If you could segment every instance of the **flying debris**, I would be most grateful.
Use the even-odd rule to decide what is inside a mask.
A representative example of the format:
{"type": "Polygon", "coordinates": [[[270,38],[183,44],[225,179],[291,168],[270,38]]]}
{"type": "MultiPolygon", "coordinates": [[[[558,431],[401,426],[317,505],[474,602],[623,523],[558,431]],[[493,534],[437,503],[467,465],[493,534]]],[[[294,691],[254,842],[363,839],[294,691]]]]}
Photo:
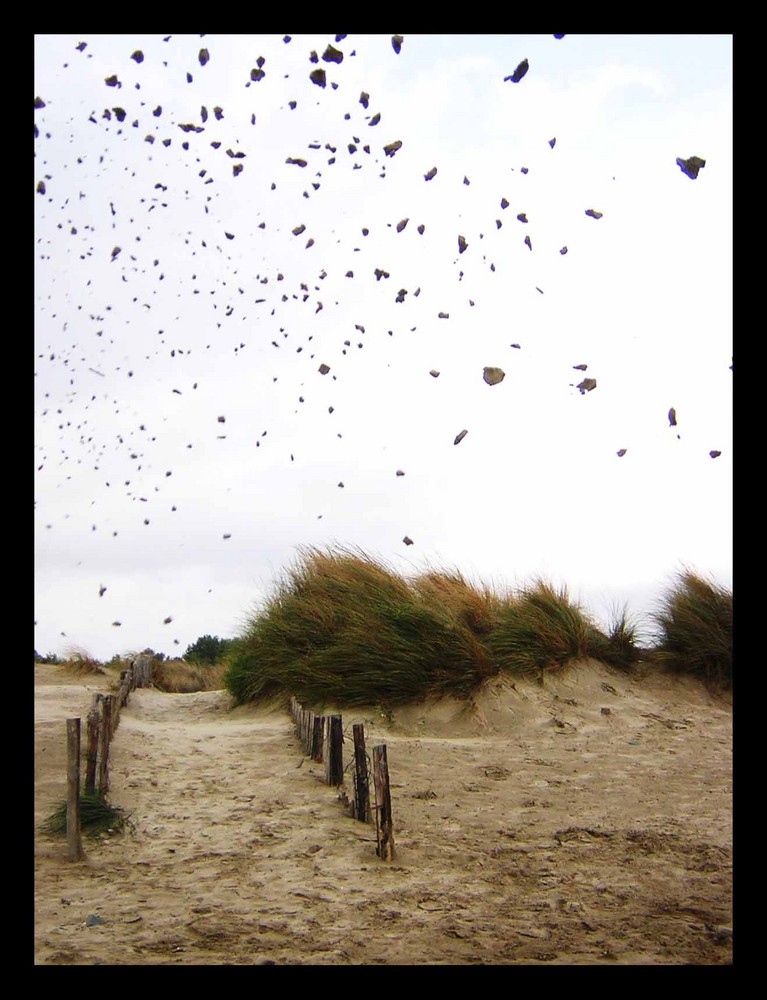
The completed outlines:
{"type": "Polygon", "coordinates": [[[567,246],[563,246],[559,251],[560,255],[566,255],[568,251],[568,250],[567,246]]]}
{"type": "Polygon", "coordinates": [[[208,49],[202,48],[199,52],[198,56],[199,62],[201,66],[205,66],[210,58],[208,49]]]}
{"type": "Polygon", "coordinates": [[[102,597],[106,591],[107,587],[103,585],[100,585],[99,590],[99,596],[102,597]]]}
{"type": "Polygon", "coordinates": [[[169,616],[164,619],[163,624],[170,624],[173,620],[172,616],[169,616]]]}
{"type": "Polygon", "coordinates": [[[402,141],[397,140],[383,147],[384,151],[387,156],[393,157],[398,150],[402,147],[402,141]]]}
{"type": "Polygon", "coordinates": [[[319,68],[312,71],[309,75],[310,80],[315,84],[323,88],[326,86],[326,74],[324,69],[319,68]]]}
{"type": "Polygon", "coordinates": [[[44,195],[46,192],[46,187],[45,183],[42,179],[41,181],[39,181],[36,189],[38,194],[44,195]]]}
{"type": "Polygon", "coordinates": [[[549,144],[552,149],[555,147],[556,143],[556,137],[555,137],[550,140],[549,139],[549,144]]]}
{"type": "Polygon", "coordinates": [[[117,246],[115,246],[112,251],[111,254],[111,260],[115,260],[118,255],[119,255],[121,251],[121,247],[117,246]]]}
{"type": "Polygon", "coordinates": [[[324,375],[328,373],[330,371],[330,367],[326,364],[322,363],[319,367],[319,372],[324,375]]]}
{"type": "Polygon", "coordinates": [[[623,448],[619,450],[616,453],[618,457],[622,457],[626,454],[627,450],[627,449],[623,448]]]}
{"type": "Polygon", "coordinates": [[[291,165],[296,165],[300,167],[307,167],[307,161],[300,158],[296,158],[288,157],[285,162],[291,165]]]}
{"type": "Polygon", "coordinates": [[[40,109],[46,107],[45,102],[38,95],[34,101],[34,109],[40,109]]]}
{"type": "Polygon", "coordinates": [[[402,220],[398,223],[395,230],[399,233],[403,231],[407,225],[409,219],[407,218],[402,220]]]}
{"type": "Polygon", "coordinates": [[[586,215],[595,219],[600,219],[604,214],[593,209],[585,210],[586,215]]]}
{"type": "Polygon", "coordinates": [[[369,127],[375,126],[379,123],[381,119],[381,113],[376,113],[370,120],[368,123],[369,127]]]}
{"type": "Polygon", "coordinates": [[[401,477],[405,475],[405,472],[402,470],[397,470],[395,474],[397,477],[401,477]]]}
{"type": "Polygon", "coordinates": [[[529,67],[529,61],[525,58],[516,68],[510,76],[504,77],[504,82],[510,81],[516,83],[521,81],[528,71],[529,67]]]}
{"type": "Polygon", "coordinates": [[[328,62],[341,63],[344,57],[342,52],[331,45],[329,43],[322,57],[324,61],[328,62]]]}
{"type": "Polygon", "coordinates": [[[297,236],[302,234],[305,231],[306,227],[303,223],[292,230],[293,235],[297,236]]]}
{"type": "Polygon", "coordinates": [[[592,390],[596,387],[597,383],[596,379],[590,378],[585,378],[577,387],[582,395],[587,392],[592,390]]]}
{"type": "Polygon", "coordinates": [[[468,248],[468,244],[463,236],[459,235],[458,240],[459,254],[461,254],[468,248]]]}
{"type": "Polygon", "coordinates": [[[118,88],[122,86],[116,75],[113,75],[105,79],[106,86],[114,87],[118,87],[118,88]]]}
{"type": "Polygon", "coordinates": [[[369,103],[369,94],[363,91],[360,95],[359,102],[367,110],[369,103]]]}
{"type": "Polygon", "coordinates": [[[465,428],[455,437],[454,442],[454,446],[461,442],[468,432],[465,428]]]}
{"type": "Polygon", "coordinates": [[[669,426],[673,427],[677,425],[676,413],[675,408],[672,407],[668,412],[669,426]]]}
{"type": "Polygon", "coordinates": [[[526,213],[519,213],[517,216],[518,221],[527,224],[529,220],[527,218],[526,213]]]}
{"type": "Polygon", "coordinates": [[[437,173],[437,167],[435,166],[428,171],[424,176],[424,181],[430,181],[437,173]]]}
{"type": "Polygon", "coordinates": [[[573,366],[574,369],[583,371],[587,370],[587,364],[578,364],[573,366]]]}
{"type": "Polygon", "coordinates": [[[701,168],[705,167],[707,161],[697,156],[692,156],[686,160],[680,158],[676,158],[676,163],[685,174],[692,179],[696,179],[701,168]]]}
{"type": "Polygon", "coordinates": [[[709,452],[709,454],[712,459],[720,456],[722,452],[717,450],[713,450],[709,452]]]}
{"type": "Polygon", "coordinates": [[[554,36],[553,37],[557,39],[561,39],[565,37],[565,35],[563,34],[554,34],[554,36]]]}
{"type": "Polygon", "coordinates": [[[501,369],[497,367],[483,367],[483,379],[487,384],[492,386],[500,383],[505,377],[505,372],[501,369]]]}
{"type": "Polygon", "coordinates": [[[222,535],[223,540],[226,540],[232,538],[231,533],[226,533],[222,535]]]}
{"type": "Polygon", "coordinates": [[[123,624],[119,621],[113,621],[111,625],[115,627],[119,627],[123,624]]]}
{"type": "Polygon", "coordinates": [[[406,534],[403,539],[403,543],[408,546],[414,544],[413,540],[408,536],[406,534]]]}
{"type": "Polygon", "coordinates": [[[529,235],[527,235],[524,240],[525,243],[528,247],[531,252],[532,250],[532,244],[529,235]]]}
{"type": "Polygon", "coordinates": [[[402,35],[394,35],[391,40],[392,46],[396,54],[400,54],[402,44],[404,40],[402,35]]]}
{"type": "Polygon", "coordinates": [[[437,369],[433,369],[428,373],[434,378],[435,378],[439,377],[440,373],[437,369]]]}

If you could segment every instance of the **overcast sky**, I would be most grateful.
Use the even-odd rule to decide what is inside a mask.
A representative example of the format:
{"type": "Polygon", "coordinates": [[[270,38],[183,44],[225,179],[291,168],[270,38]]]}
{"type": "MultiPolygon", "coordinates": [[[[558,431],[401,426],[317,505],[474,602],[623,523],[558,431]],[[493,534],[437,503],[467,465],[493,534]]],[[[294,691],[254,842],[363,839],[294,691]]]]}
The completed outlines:
{"type": "Polygon", "coordinates": [[[615,605],[645,616],[684,566],[732,587],[732,36],[723,35],[404,35],[397,54],[391,35],[122,35],[37,35],[35,108],[35,648],[42,654],[80,648],[101,659],[147,647],[176,656],[203,634],[233,637],[305,546],[356,546],[406,575],[428,568],[460,569],[469,579],[503,589],[543,577],[567,590],[604,624],[615,605]],[[675,162],[692,157],[706,161],[693,180],[675,162]],[[489,385],[484,368],[501,368],[503,380],[489,385]],[[309,76],[324,69],[325,87],[309,76]]]}

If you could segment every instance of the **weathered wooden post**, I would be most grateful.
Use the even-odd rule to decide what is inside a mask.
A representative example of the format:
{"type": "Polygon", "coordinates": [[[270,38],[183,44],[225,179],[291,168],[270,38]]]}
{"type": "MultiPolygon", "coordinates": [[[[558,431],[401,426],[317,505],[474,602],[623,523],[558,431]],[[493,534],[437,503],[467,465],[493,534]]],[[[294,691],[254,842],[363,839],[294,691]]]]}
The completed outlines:
{"type": "Polygon", "coordinates": [[[104,701],[108,701],[110,706],[110,740],[113,736],[119,723],[120,705],[119,699],[114,695],[107,695],[104,701]]]}
{"type": "Polygon", "coordinates": [[[325,759],[326,767],[326,781],[328,785],[337,786],[343,784],[343,752],[342,748],[343,742],[342,715],[330,715],[327,721],[327,735],[325,759]]]}
{"type": "Polygon", "coordinates": [[[354,809],[354,817],[363,822],[370,822],[369,780],[364,732],[364,727],[362,723],[353,725],[353,731],[355,762],[354,809]]]}
{"type": "Polygon", "coordinates": [[[394,858],[394,843],[392,827],[391,805],[387,753],[386,745],[378,745],[372,749],[374,781],[376,796],[377,855],[383,860],[390,861],[394,858]]]}
{"type": "Polygon", "coordinates": [[[81,720],[77,718],[67,719],[67,811],[66,818],[67,840],[67,851],[69,860],[80,860],[83,855],[81,837],[80,798],[80,732],[81,720]]]}
{"type": "Polygon", "coordinates": [[[111,699],[107,696],[102,699],[102,713],[100,738],[98,778],[98,788],[101,795],[104,796],[108,790],[108,761],[111,732],[111,699]]]}
{"type": "Polygon", "coordinates": [[[86,729],[87,749],[85,787],[85,792],[91,795],[95,793],[96,774],[100,731],[100,720],[99,703],[102,695],[94,694],[94,703],[87,717],[87,725],[86,729]]]}
{"type": "Polygon", "coordinates": [[[326,721],[324,716],[315,716],[313,723],[312,743],[311,752],[311,759],[317,762],[323,762],[323,740],[326,721]]]}

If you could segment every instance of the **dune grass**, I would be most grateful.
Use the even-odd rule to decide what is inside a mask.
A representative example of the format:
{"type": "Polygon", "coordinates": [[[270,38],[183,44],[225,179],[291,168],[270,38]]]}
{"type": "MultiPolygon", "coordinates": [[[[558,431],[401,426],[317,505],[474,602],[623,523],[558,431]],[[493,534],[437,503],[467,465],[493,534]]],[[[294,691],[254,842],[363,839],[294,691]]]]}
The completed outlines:
{"type": "MultiPolygon", "coordinates": [[[[80,822],[81,830],[91,836],[96,836],[103,833],[112,833],[121,831],[129,821],[126,813],[119,807],[113,806],[98,792],[92,793],[80,792],[80,822]]],[[[67,829],[67,801],[60,801],[40,827],[40,831],[51,836],[65,836],[67,829]]]]}
{"type": "Polygon", "coordinates": [[[295,565],[284,574],[267,604],[245,617],[242,633],[228,654],[224,683],[238,704],[290,693],[318,708],[327,703],[350,707],[375,704],[390,708],[432,695],[469,696],[486,678],[502,672],[539,677],[547,670],[561,668],[574,659],[595,657],[618,666],[629,666],[637,657],[634,629],[624,615],[608,636],[562,591],[540,580],[518,594],[497,595],[484,586],[474,586],[459,572],[430,570],[408,580],[360,550],[337,548],[323,550],[304,548],[295,565]]]}
{"type": "Polygon", "coordinates": [[[191,693],[200,691],[219,690],[224,688],[224,679],[225,667],[223,663],[215,665],[202,665],[187,662],[181,659],[161,660],[155,659],[152,669],[152,684],[156,689],[170,693],[191,693]]]}
{"type": "Polygon", "coordinates": [[[687,569],[678,574],[677,580],[667,591],[653,617],[658,626],[660,643],[656,653],[658,661],[674,672],[693,675],[712,687],[732,688],[733,672],[733,601],[731,592],[687,569]]]}

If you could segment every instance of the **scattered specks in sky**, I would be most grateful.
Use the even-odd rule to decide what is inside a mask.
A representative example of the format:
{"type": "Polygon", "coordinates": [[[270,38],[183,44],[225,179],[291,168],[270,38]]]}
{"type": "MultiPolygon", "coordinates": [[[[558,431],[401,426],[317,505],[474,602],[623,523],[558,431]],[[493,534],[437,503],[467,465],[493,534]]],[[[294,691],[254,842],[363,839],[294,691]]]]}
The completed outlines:
{"type": "MultiPolygon", "coordinates": [[[[276,567],[295,544],[349,540],[402,552],[402,510],[379,516],[388,503],[403,503],[422,554],[451,553],[455,536],[445,509],[489,463],[486,449],[512,448],[515,475],[523,466],[531,398],[541,398],[554,426],[578,434],[581,453],[615,455],[604,424],[633,450],[622,476],[663,447],[634,448],[670,395],[685,412],[685,449],[705,413],[687,399],[695,384],[714,379],[671,320],[663,341],[633,316],[638,303],[673,294],[640,208],[646,196],[619,141],[626,116],[621,87],[638,87],[631,120],[641,132],[643,164],[677,213],[658,212],[652,237],[683,258],[706,242],[688,230],[717,218],[708,199],[723,168],[703,116],[678,140],[709,153],[705,184],[680,185],[667,153],[663,160],[643,115],[667,113],[677,98],[647,103],[641,93],[666,84],[627,65],[627,84],[602,82],[599,98],[567,92],[585,72],[602,81],[578,47],[584,39],[559,36],[482,37],[487,54],[472,67],[474,35],[461,42],[469,61],[461,84],[448,73],[450,39],[398,35],[250,37],[174,35],[40,37],[35,86],[37,511],[41,519],[40,578],[54,593],[64,565],[88,575],[86,611],[108,627],[104,608],[151,629],[166,598],[189,643],[202,631],[227,631],[185,610],[159,566],[174,566],[176,585],[210,591],[206,570],[190,570],[193,552],[206,567],[210,542],[237,537],[217,572],[253,586],[250,556],[276,567]],[[600,393],[581,406],[559,374],[574,356],[588,356],[600,376],[600,393]],[[642,398],[638,368],[656,354],[660,401],[642,398]],[[615,127],[599,138],[601,162],[580,141],[596,127],[603,99],[615,127]],[[474,427],[469,451],[448,449],[453,419],[474,427]],[[523,337],[526,350],[508,364],[509,337],[523,337]],[[509,75],[508,53],[519,44],[528,54],[509,75]],[[414,473],[393,487],[392,458],[414,473]],[[97,602],[94,579],[110,579],[108,601],[97,602]],[[166,588],[150,610],[138,611],[155,586],[166,588]],[[477,388],[479,370],[490,387],[511,376],[504,390],[477,388]],[[159,582],[126,587],[130,575],[159,582]],[[444,482],[442,491],[416,493],[426,484],[444,482]],[[676,350],[696,371],[676,364],[676,350]]],[[[46,596],[40,635],[76,632],[46,596]]],[[[707,161],[693,155],[675,164],[694,180],[707,161]]],[[[696,454],[721,457],[710,435],[696,454]]],[[[614,60],[607,42],[594,67],[614,60]]],[[[577,387],[582,396],[597,386],[586,377],[577,387]]]]}

